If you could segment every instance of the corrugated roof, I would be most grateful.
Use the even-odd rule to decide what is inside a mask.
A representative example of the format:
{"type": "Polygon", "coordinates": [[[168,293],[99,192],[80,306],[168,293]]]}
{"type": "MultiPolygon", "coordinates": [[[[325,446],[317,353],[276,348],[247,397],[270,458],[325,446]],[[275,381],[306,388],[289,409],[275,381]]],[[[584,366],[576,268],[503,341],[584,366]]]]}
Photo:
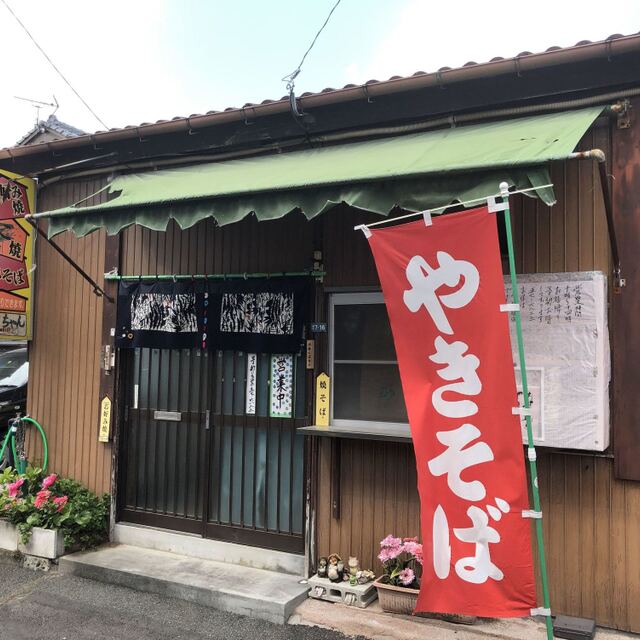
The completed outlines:
{"type": "MultiPolygon", "coordinates": [[[[511,58],[495,57],[488,61],[480,63],[469,61],[459,67],[442,67],[435,71],[417,71],[409,76],[393,76],[385,80],[371,79],[361,85],[347,84],[340,88],[327,87],[317,92],[306,92],[296,96],[304,105],[305,101],[315,102],[330,93],[338,99],[344,94],[344,100],[349,99],[347,94],[362,91],[366,96],[369,88],[377,92],[388,88],[389,92],[406,90],[422,79],[444,84],[466,78],[471,73],[500,68],[507,63],[513,64],[516,72],[535,60],[539,66],[544,66],[559,54],[563,57],[582,50],[594,50],[598,55],[602,50],[607,56],[609,51],[615,47],[614,42],[618,40],[625,40],[624,45],[634,49],[640,48],[640,32],[628,35],[613,34],[601,41],[582,40],[570,47],[551,46],[544,51],[535,53],[524,51],[511,58]]],[[[226,114],[241,113],[246,117],[255,115],[253,111],[270,112],[269,106],[280,106],[289,102],[289,96],[286,95],[278,99],[266,99],[258,103],[246,103],[240,107],[229,106],[222,110],[210,110],[203,114],[195,113],[188,116],[180,116],[116,128],[111,128],[107,131],[99,130],[94,133],[74,136],[79,145],[84,137],[89,142],[94,143],[103,136],[107,139],[123,139],[129,137],[129,131],[136,135],[161,133],[174,123],[183,123],[190,128],[196,124],[207,127],[220,117],[221,122],[226,114]]],[[[35,143],[31,148],[33,152],[38,146],[49,145],[52,149],[64,141],[35,143]]],[[[11,147],[0,150],[2,156],[13,157],[11,147]]]]}
{"type": "MultiPolygon", "coordinates": [[[[613,34],[601,41],[582,40],[570,47],[550,46],[543,52],[533,53],[529,51],[521,52],[512,58],[495,57],[488,61],[481,63],[469,61],[457,68],[463,68],[519,58],[546,53],[572,49],[585,46],[632,36],[640,36],[640,32],[633,34],[613,34]]],[[[395,75],[385,80],[370,79],[362,85],[348,84],[338,88],[328,87],[316,92],[304,92],[296,97],[300,99],[307,97],[329,93],[360,87],[384,83],[407,78],[441,73],[455,69],[455,67],[444,66],[433,72],[419,70],[408,76],[395,75]]],[[[203,114],[195,113],[188,116],[174,116],[168,120],[162,119],[151,122],[144,122],[137,125],[128,125],[118,128],[110,128],[109,131],[133,128],[172,121],[219,113],[227,111],[234,111],[288,100],[290,96],[286,95],[278,99],[265,99],[258,103],[245,103],[241,107],[233,106],[226,107],[222,110],[210,110],[203,114]]]]}

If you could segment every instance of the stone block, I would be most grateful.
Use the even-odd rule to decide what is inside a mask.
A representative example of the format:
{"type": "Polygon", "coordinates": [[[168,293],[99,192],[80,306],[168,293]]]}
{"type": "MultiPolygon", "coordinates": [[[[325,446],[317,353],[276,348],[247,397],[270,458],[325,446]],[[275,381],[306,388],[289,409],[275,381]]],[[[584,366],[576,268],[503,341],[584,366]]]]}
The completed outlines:
{"type": "Polygon", "coordinates": [[[310,588],[309,597],[340,603],[361,608],[365,608],[377,598],[377,592],[373,581],[362,585],[350,585],[348,581],[344,581],[335,583],[326,578],[321,578],[315,575],[307,580],[310,588]]]}
{"type": "Polygon", "coordinates": [[[34,527],[29,541],[26,545],[21,542],[18,543],[18,550],[25,555],[37,556],[50,559],[55,559],[64,554],[64,538],[62,533],[57,530],[51,530],[34,527]]]}
{"type": "Polygon", "coordinates": [[[18,534],[16,526],[5,520],[0,519],[0,549],[12,552],[18,551],[18,534]]]}

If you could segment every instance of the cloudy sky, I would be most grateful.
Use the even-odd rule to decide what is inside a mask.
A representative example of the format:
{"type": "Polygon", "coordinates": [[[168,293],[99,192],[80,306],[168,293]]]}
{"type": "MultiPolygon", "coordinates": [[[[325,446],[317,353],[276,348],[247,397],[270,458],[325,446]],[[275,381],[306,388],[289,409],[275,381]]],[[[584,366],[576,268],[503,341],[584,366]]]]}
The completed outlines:
{"type": "MultiPolygon", "coordinates": [[[[285,95],[283,76],[294,69],[335,0],[119,0],[6,0],[69,80],[110,128],[235,106],[285,95]]],[[[614,10],[605,10],[602,0],[538,0],[531,2],[496,0],[451,0],[447,2],[424,0],[342,0],[305,64],[296,84],[296,93],[366,81],[462,64],[469,60],[483,62],[497,55],[508,57],[525,50],[538,52],[552,45],[569,46],[582,39],[599,40],[613,33],[631,34],[640,31],[640,0],[617,0],[614,10]]],[[[57,75],[0,2],[4,63],[3,81],[0,85],[0,147],[10,146],[35,123],[36,109],[16,96],[60,104],[56,117],[87,131],[104,129],[57,75]]],[[[39,113],[43,119],[53,110],[47,107],[39,113]]]]}

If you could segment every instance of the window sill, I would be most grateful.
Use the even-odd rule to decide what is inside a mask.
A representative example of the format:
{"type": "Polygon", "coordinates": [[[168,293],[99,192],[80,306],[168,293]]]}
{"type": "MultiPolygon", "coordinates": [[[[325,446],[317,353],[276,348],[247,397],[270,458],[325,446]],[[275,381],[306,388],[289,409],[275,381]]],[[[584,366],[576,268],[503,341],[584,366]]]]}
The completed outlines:
{"type": "Polygon", "coordinates": [[[374,431],[368,431],[360,429],[352,429],[332,426],[328,427],[312,426],[306,426],[297,428],[297,432],[304,435],[324,437],[373,440],[410,443],[412,439],[408,436],[399,435],[397,432],[389,432],[382,429],[377,429],[374,431]]]}

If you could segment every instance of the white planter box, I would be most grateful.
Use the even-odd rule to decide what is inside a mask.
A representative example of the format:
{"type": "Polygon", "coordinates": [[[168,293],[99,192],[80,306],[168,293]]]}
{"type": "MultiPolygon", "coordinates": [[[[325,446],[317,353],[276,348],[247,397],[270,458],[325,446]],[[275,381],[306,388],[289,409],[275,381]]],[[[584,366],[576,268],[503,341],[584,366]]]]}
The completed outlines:
{"type": "Polygon", "coordinates": [[[0,549],[12,552],[18,551],[18,534],[16,526],[5,520],[0,519],[0,549]]]}
{"type": "Polygon", "coordinates": [[[18,550],[24,554],[42,557],[50,559],[55,559],[64,554],[64,538],[62,533],[58,530],[51,530],[34,527],[29,542],[25,545],[18,541],[18,550]]]}

